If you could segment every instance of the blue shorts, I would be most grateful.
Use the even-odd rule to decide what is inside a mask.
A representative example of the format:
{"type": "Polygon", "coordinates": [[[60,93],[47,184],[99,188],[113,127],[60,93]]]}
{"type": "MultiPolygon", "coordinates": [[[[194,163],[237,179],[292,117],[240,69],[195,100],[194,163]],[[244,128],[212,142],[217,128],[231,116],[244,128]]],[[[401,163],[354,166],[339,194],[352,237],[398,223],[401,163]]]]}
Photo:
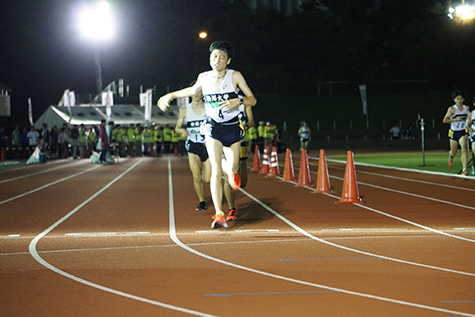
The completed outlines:
{"type": "Polygon", "coordinates": [[[240,121],[237,117],[226,122],[218,123],[209,117],[207,122],[211,124],[211,132],[210,136],[215,139],[221,142],[225,147],[229,147],[235,143],[240,142],[243,137],[243,130],[240,121]]]}
{"type": "Polygon", "coordinates": [[[209,158],[205,145],[202,143],[196,143],[190,140],[187,140],[185,144],[186,152],[195,154],[199,156],[201,162],[205,162],[209,158]]]}
{"type": "Polygon", "coordinates": [[[460,138],[466,135],[468,135],[468,132],[465,130],[458,131],[454,131],[451,129],[449,129],[448,135],[450,139],[458,142],[460,138]]]}

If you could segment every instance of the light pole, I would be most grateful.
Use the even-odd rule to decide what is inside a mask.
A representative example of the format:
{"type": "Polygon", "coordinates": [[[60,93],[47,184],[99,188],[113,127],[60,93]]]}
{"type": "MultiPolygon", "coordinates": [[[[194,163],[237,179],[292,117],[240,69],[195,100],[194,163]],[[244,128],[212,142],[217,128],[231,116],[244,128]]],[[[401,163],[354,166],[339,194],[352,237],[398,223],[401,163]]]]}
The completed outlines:
{"type": "Polygon", "coordinates": [[[84,36],[92,41],[93,43],[95,66],[96,82],[97,94],[100,95],[103,88],[102,77],[102,73],[100,59],[99,45],[103,42],[109,40],[113,37],[113,24],[109,8],[110,10],[109,4],[105,1],[101,1],[93,8],[89,8],[83,11],[81,17],[81,28],[84,36]]]}

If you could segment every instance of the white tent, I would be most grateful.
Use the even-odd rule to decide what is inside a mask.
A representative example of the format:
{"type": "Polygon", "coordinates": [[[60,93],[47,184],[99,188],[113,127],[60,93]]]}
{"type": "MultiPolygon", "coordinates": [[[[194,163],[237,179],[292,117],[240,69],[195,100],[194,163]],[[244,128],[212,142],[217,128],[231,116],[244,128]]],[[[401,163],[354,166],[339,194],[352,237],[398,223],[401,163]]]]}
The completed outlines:
{"type": "Polygon", "coordinates": [[[144,117],[144,108],[137,105],[122,105],[118,104],[111,107],[112,110],[111,119],[109,120],[106,111],[106,106],[86,104],[70,106],[59,106],[51,105],[35,122],[35,128],[40,129],[43,123],[47,123],[48,129],[56,125],[59,129],[65,123],[72,125],[99,125],[102,119],[109,121],[113,121],[116,124],[122,125],[137,124],[146,125],[150,124],[165,125],[167,124],[174,125],[178,119],[179,109],[177,106],[170,106],[167,112],[163,112],[156,106],[152,107],[152,118],[151,122],[145,122],[144,117]]]}

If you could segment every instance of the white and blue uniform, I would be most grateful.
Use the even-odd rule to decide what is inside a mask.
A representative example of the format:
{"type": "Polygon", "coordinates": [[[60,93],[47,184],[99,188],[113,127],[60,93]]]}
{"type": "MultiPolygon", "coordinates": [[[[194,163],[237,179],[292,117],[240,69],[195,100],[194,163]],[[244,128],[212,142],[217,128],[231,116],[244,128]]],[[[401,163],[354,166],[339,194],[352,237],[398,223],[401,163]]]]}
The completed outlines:
{"type": "Polygon", "coordinates": [[[201,162],[205,162],[208,158],[208,154],[206,148],[204,144],[205,140],[205,136],[200,132],[200,128],[201,124],[205,121],[206,116],[204,111],[199,115],[195,114],[193,110],[192,103],[186,105],[186,129],[188,133],[187,139],[185,145],[185,147],[188,153],[192,153],[198,155],[200,158],[201,162]]]}
{"type": "Polygon", "coordinates": [[[455,111],[455,115],[449,118],[453,119],[457,117],[462,117],[462,120],[460,121],[451,122],[451,126],[448,135],[450,139],[457,141],[463,136],[468,134],[467,131],[467,124],[466,120],[468,113],[468,107],[464,105],[462,105],[463,110],[459,110],[457,106],[453,104],[453,107],[455,111]]]}
{"type": "Polygon", "coordinates": [[[473,131],[471,135],[470,134],[470,138],[471,142],[474,142],[475,140],[475,110],[474,110],[470,113],[472,114],[471,121],[471,122],[467,124],[470,124],[473,131]]]}
{"type": "Polygon", "coordinates": [[[241,140],[243,131],[240,125],[239,118],[240,109],[237,107],[225,111],[220,104],[224,101],[238,98],[237,92],[235,90],[232,81],[233,70],[227,70],[225,77],[220,86],[215,87],[210,84],[210,76],[212,76],[212,71],[204,72],[200,80],[202,91],[204,97],[207,120],[207,122],[211,124],[211,129],[210,136],[215,139],[220,141],[225,147],[229,147],[233,144],[241,140]]]}
{"type": "Polygon", "coordinates": [[[195,143],[205,143],[205,137],[200,131],[200,127],[201,125],[206,118],[205,110],[200,115],[196,115],[194,111],[191,103],[186,105],[186,129],[188,133],[187,139],[195,143]]]}
{"type": "Polygon", "coordinates": [[[308,127],[306,127],[302,126],[300,129],[300,141],[303,142],[309,141],[310,133],[310,131],[308,127]]]}

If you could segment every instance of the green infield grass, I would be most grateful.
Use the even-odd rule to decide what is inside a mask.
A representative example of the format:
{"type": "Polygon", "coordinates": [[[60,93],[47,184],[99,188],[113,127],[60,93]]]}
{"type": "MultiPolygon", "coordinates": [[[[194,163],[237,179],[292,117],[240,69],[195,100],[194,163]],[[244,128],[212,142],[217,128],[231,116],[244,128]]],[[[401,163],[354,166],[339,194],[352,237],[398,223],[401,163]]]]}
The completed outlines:
{"type": "MultiPolygon", "coordinates": [[[[360,153],[353,151],[355,164],[360,163],[395,167],[420,170],[453,174],[456,174],[460,172],[462,167],[460,151],[455,157],[453,166],[449,167],[447,163],[448,157],[448,152],[426,152],[424,156],[421,152],[397,152],[375,153],[360,153]]],[[[326,155],[327,160],[337,160],[346,161],[348,155],[344,154],[345,155],[326,155]]],[[[469,175],[471,174],[473,163],[471,154],[469,151],[468,156],[469,163],[468,168],[469,175]]],[[[315,157],[319,155],[311,155],[315,157]]]]}

